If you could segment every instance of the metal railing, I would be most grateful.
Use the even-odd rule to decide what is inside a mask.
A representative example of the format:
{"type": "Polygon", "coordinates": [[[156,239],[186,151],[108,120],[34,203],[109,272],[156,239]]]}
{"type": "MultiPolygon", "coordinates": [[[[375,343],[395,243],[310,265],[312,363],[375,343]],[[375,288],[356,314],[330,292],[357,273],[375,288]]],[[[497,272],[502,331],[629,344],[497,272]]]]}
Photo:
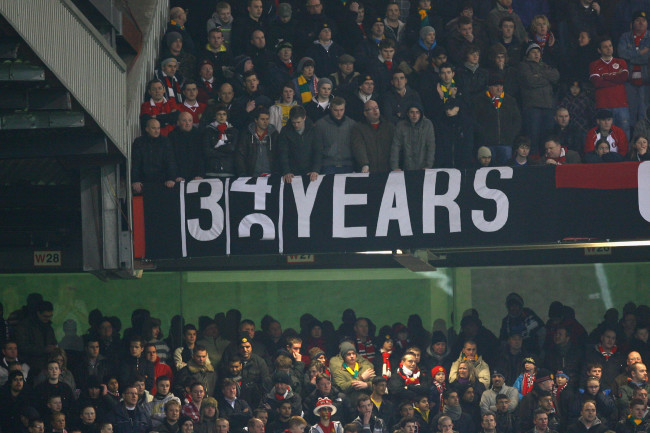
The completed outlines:
{"type": "Polygon", "coordinates": [[[128,155],[129,140],[127,142],[126,125],[127,96],[126,79],[127,67],[110,45],[70,0],[0,0],[0,12],[44,63],[69,91],[109,138],[120,150],[123,154],[128,155]]]}

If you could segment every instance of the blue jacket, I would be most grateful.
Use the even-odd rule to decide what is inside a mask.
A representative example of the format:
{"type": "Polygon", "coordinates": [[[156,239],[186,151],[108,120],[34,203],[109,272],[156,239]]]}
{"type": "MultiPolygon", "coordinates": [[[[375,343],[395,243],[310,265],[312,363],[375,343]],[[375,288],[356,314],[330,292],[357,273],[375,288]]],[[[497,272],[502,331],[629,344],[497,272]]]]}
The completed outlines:
{"type": "Polygon", "coordinates": [[[113,408],[113,410],[108,415],[108,420],[113,426],[113,433],[148,433],[152,428],[150,419],[140,408],[136,406],[135,411],[135,415],[133,421],[130,418],[124,403],[121,403],[113,408]]]}
{"type": "Polygon", "coordinates": [[[634,43],[634,37],[632,32],[628,31],[621,36],[618,45],[618,55],[627,61],[630,72],[630,79],[632,76],[632,69],[633,65],[642,65],[642,77],[645,83],[650,82],[650,72],[649,68],[650,60],[650,49],[646,54],[642,54],[639,52],[645,48],[650,48],[650,36],[647,31],[641,40],[638,49],[637,48],[634,43]]]}

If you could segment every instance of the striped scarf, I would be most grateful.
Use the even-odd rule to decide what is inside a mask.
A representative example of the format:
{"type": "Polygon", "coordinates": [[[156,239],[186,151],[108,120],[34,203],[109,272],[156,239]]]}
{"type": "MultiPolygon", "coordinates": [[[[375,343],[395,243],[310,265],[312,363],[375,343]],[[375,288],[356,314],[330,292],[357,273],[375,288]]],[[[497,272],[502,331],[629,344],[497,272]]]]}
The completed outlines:
{"type": "MultiPolygon", "coordinates": [[[[302,103],[305,104],[313,99],[314,95],[310,88],[309,81],[301,74],[297,79],[298,84],[298,88],[301,98],[302,103]]],[[[313,83],[314,89],[317,88],[317,79],[314,75],[313,79],[313,83]]]]}

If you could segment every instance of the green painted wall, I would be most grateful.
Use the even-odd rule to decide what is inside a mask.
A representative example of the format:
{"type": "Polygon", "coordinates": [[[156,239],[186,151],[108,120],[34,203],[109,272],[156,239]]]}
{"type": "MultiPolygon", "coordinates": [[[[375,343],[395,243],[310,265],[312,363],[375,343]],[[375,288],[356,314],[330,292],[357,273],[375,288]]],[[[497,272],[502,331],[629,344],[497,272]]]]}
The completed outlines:
{"type": "Polygon", "coordinates": [[[167,331],[171,317],[181,312],[191,324],[201,315],[211,315],[234,308],[240,309],[244,316],[258,322],[267,313],[281,321],[284,328],[297,327],[301,314],[310,313],[322,320],[330,320],[338,327],[343,309],[354,308],[358,316],[369,316],[379,326],[400,321],[405,323],[411,313],[420,314],[426,327],[430,327],[435,319],[443,318],[449,325],[453,312],[456,326],[467,308],[477,308],[485,325],[497,333],[505,312],[504,299],[512,290],[521,293],[528,304],[546,321],[549,302],[556,299],[575,308],[579,320],[589,329],[600,321],[605,310],[612,306],[620,309],[627,301],[650,304],[650,266],[646,263],[597,265],[535,266],[441,269],[435,272],[413,273],[405,269],[382,269],[254,271],[144,273],[142,279],[101,281],[89,274],[0,274],[0,300],[8,313],[22,306],[28,293],[39,292],[55,304],[55,326],[58,338],[62,337],[61,324],[68,319],[76,319],[80,335],[86,331],[88,312],[97,307],[105,314],[119,316],[125,328],[129,326],[131,310],[145,307],[162,320],[163,331],[167,331]]]}

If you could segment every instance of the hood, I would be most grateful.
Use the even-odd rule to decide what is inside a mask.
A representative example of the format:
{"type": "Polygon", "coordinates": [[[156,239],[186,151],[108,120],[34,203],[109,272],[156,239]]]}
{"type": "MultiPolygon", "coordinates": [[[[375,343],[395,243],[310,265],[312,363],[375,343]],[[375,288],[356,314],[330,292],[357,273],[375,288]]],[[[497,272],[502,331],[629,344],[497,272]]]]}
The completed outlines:
{"type": "MultiPolygon", "coordinates": [[[[432,358],[440,360],[446,357],[450,354],[450,348],[447,344],[446,349],[446,350],[442,355],[438,355],[433,352],[431,346],[429,346],[426,350],[427,355],[431,356],[432,358]]],[[[421,121],[421,119],[419,123],[418,121],[418,125],[421,121]]]]}
{"type": "MultiPolygon", "coordinates": [[[[404,112],[403,110],[404,119],[408,121],[409,125],[411,124],[411,123],[408,117],[408,111],[412,108],[416,108],[420,111],[421,115],[420,120],[415,124],[417,125],[421,123],[423,118],[425,117],[422,104],[417,101],[413,101],[405,107],[404,112]]],[[[421,322],[420,323],[420,327],[422,327],[421,322]]],[[[449,349],[449,347],[447,347],[447,352],[449,349]]],[[[413,327],[407,327],[410,329],[413,327]]]]}
{"type": "Polygon", "coordinates": [[[191,373],[208,372],[214,372],[214,368],[210,363],[206,363],[206,365],[204,366],[200,366],[196,364],[194,360],[190,360],[187,365],[189,370],[191,373]]]}
{"type": "MultiPolygon", "coordinates": [[[[254,122],[251,122],[248,126],[248,132],[252,134],[255,134],[256,130],[256,127],[254,122]]],[[[276,131],[276,129],[274,125],[270,123],[269,122],[268,129],[268,133],[269,135],[276,131]]]]}

